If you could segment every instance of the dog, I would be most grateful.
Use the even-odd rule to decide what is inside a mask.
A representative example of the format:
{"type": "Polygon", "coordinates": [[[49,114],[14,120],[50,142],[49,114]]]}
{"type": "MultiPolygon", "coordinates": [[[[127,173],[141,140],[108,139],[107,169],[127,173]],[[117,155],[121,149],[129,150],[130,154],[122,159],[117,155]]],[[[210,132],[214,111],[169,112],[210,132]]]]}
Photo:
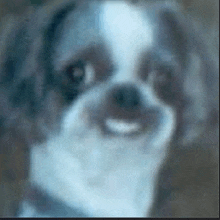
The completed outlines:
{"type": "Polygon", "coordinates": [[[191,147],[198,137],[212,124],[218,113],[218,108],[215,103],[215,89],[216,80],[214,66],[202,41],[192,26],[187,25],[187,19],[178,11],[178,7],[165,1],[76,1],[52,1],[40,7],[32,14],[27,16],[11,31],[7,31],[6,37],[2,40],[1,67],[1,98],[4,102],[2,121],[7,129],[15,128],[30,149],[30,163],[29,180],[17,216],[22,217],[149,217],[155,200],[159,173],[172,147],[177,146],[182,149],[191,147]]]}

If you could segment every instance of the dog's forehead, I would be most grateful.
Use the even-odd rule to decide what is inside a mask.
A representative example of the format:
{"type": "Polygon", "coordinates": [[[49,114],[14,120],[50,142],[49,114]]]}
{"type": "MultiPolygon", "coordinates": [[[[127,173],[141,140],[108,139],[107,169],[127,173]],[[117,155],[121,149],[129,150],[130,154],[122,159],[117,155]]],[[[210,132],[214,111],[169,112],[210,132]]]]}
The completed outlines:
{"type": "Polygon", "coordinates": [[[153,27],[148,18],[146,13],[144,13],[143,8],[137,6],[124,1],[107,1],[102,5],[99,19],[100,31],[103,37],[113,56],[114,62],[121,66],[129,63],[129,70],[136,63],[136,59],[145,51],[152,47],[153,41],[153,27]]]}
{"type": "Polygon", "coordinates": [[[86,52],[88,48],[94,47],[101,44],[108,50],[108,54],[111,54],[111,58],[116,65],[121,66],[126,64],[127,69],[133,68],[137,60],[141,55],[152,47],[154,38],[153,34],[154,30],[154,26],[148,17],[148,14],[145,7],[134,5],[127,1],[100,1],[98,2],[91,2],[83,8],[79,8],[79,11],[75,11],[68,17],[63,25],[64,25],[63,34],[58,43],[55,61],[55,66],[59,63],[63,63],[63,61],[72,59],[76,54],[81,54],[82,50],[86,52]],[[130,67],[128,67],[127,63],[131,63],[130,67]]]}

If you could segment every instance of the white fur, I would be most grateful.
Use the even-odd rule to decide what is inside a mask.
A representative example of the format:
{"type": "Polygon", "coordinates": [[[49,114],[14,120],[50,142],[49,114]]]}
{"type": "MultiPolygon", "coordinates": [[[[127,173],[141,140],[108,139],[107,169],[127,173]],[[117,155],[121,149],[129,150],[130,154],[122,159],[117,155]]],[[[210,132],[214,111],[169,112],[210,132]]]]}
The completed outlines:
{"type": "MultiPolygon", "coordinates": [[[[153,38],[152,29],[146,18],[144,19],[141,9],[125,3],[124,1],[107,1],[104,5],[103,10],[101,14],[100,23],[104,35],[108,42],[113,54],[113,58],[120,68],[123,69],[129,73],[133,72],[137,66],[138,62],[137,61],[141,53],[142,52],[152,45],[153,38]]],[[[134,75],[133,73],[130,75],[134,75]]]]}
{"type": "Polygon", "coordinates": [[[114,61],[119,68],[120,66],[120,70],[117,74],[114,80],[119,82],[132,81],[138,77],[133,73],[137,72],[138,63],[139,59],[144,51],[152,46],[153,40],[153,28],[148,21],[146,16],[144,18],[143,12],[140,7],[135,7],[123,1],[106,1],[104,5],[103,9],[101,13],[100,22],[101,29],[110,49],[112,52],[114,61]]]}

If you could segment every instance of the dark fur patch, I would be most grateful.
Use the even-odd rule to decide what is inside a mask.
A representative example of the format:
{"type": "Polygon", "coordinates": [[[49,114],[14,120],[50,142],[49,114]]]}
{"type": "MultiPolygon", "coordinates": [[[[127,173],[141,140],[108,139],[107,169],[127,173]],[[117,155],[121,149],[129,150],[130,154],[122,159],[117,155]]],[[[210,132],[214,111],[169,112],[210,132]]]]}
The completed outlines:
{"type": "Polygon", "coordinates": [[[6,83],[11,82],[17,77],[19,77],[19,74],[21,70],[23,62],[26,56],[27,56],[28,50],[29,40],[28,42],[26,27],[19,28],[15,36],[14,35],[14,34],[9,37],[14,38],[14,41],[10,42],[9,46],[7,48],[7,52],[6,56],[7,58],[5,62],[4,69],[4,73],[3,83],[6,83]]]}
{"type": "MultiPolygon", "coordinates": [[[[59,39],[57,39],[59,35],[60,34],[56,33],[57,27],[61,24],[68,14],[73,11],[76,5],[74,4],[76,3],[73,3],[65,5],[65,7],[60,9],[57,11],[56,12],[52,18],[50,23],[43,31],[43,40],[44,38],[43,47],[41,53],[42,59],[41,61],[47,73],[47,77],[45,82],[46,86],[48,84],[52,84],[56,83],[54,80],[54,76],[53,72],[54,72],[53,66],[51,62],[51,55],[53,54],[54,50],[53,51],[55,42],[59,39]]],[[[63,29],[59,30],[62,31],[62,30],[63,29]]]]}

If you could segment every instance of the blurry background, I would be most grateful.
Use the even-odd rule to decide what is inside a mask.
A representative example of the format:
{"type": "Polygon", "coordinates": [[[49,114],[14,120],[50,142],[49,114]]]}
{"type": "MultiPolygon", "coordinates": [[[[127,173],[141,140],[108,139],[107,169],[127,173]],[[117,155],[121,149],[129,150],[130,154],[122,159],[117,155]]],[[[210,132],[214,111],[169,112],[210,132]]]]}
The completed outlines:
{"type": "MultiPolygon", "coordinates": [[[[190,164],[194,159],[195,152],[192,151],[191,154],[185,155],[181,152],[177,152],[178,160],[178,164],[168,162],[164,172],[166,172],[174,166],[182,167],[176,172],[179,173],[172,181],[176,184],[181,184],[189,187],[191,190],[185,189],[175,194],[174,198],[172,198],[172,202],[168,201],[153,211],[159,216],[165,216],[169,214],[165,211],[172,206],[172,215],[186,217],[200,216],[204,217],[211,214],[214,217],[218,217],[218,205],[219,201],[218,196],[218,186],[215,184],[218,180],[218,155],[207,154],[201,151],[199,164],[203,164],[209,162],[214,162],[209,166],[210,172],[210,178],[212,181],[208,184],[211,188],[208,189],[201,184],[201,188],[199,190],[197,185],[191,184],[195,182],[195,178],[201,177],[200,181],[202,182],[202,174],[198,175],[198,169],[196,168],[191,171],[186,180],[181,179],[182,175],[182,172],[188,172],[186,164],[190,164]],[[207,190],[210,191],[208,198],[203,196],[203,191],[207,190]],[[201,207],[205,198],[205,201],[206,207],[201,207]],[[209,199],[215,202],[213,206],[213,202],[206,203],[209,199]],[[197,195],[191,195],[191,192],[195,192],[197,195]],[[199,213],[195,211],[199,209],[199,213]],[[212,180],[213,177],[217,179],[212,180]]],[[[27,175],[28,165],[28,161],[25,155],[23,146],[17,148],[12,152],[2,152],[3,146],[8,145],[7,140],[0,142],[0,216],[12,216],[17,207],[27,175]]],[[[169,0],[172,1],[177,1],[181,4],[184,13],[186,13],[194,18],[202,30],[213,56],[213,58],[218,65],[219,59],[219,0],[169,0]]],[[[0,34],[3,29],[4,31],[5,24],[10,18],[10,16],[21,16],[26,10],[34,10],[46,1],[54,1],[52,0],[0,0],[0,34]]],[[[217,149],[219,140],[213,140],[216,150],[214,154],[219,151],[217,149]]],[[[1,129],[1,120],[0,123],[0,132],[4,132],[1,129]]]]}

